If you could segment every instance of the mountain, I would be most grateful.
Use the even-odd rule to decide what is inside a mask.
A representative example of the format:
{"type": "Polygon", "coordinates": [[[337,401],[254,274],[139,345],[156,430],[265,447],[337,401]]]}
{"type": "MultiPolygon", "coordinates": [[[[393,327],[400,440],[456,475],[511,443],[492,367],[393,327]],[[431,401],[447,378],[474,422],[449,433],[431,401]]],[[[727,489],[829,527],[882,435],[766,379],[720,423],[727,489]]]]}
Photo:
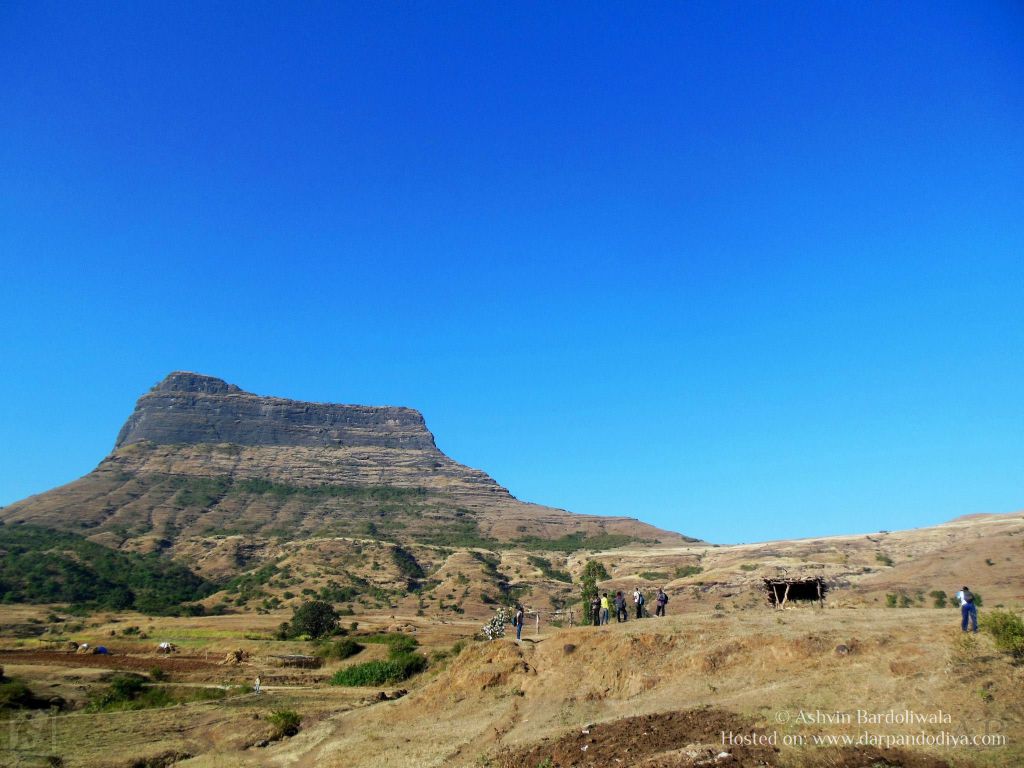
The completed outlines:
{"type": "Polygon", "coordinates": [[[604,547],[636,541],[680,543],[687,539],[629,518],[578,515],[517,500],[486,473],[455,462],[438,449],[421,413],[408,408],[314,403],[254,395],[218,378],[187,372],[174,372],[142,396],[118,435],[112,453],[84,478],[0,509],[0,519],[6,524],[26,523],[78,533],[110,547],[144,551],[165,550],[189,560],[202,560],[203,550],[224,549],[217,541],[233,538],[232,553],[215,571],[246,560],[245,552],[277,542],[329,537],[353,537],[411,545],[496,547],[509,545],[566,551],[586,547],[604,547]]]}

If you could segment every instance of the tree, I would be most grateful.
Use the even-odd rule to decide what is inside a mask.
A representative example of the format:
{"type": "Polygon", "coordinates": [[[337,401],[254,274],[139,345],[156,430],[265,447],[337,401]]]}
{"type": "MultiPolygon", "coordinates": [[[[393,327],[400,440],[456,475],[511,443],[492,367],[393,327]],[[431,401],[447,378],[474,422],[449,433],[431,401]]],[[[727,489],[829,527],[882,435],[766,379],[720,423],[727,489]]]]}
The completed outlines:
{"type": "Polygon", "coordinates": [[[314,639],[324,637],[334,633],[338,626],[339,615],[330,603],[316,600],[305,602],[294,609],[290,625],[291,632],[295,635],[305,634],[314,639]]]}
{"type": "Polygon", "coordinates": [[[592,599],[598,595],[597,581],[601,579],[608,579],[609,575],[603,564],[595,560],[589,560],[584,566],[581,576],[581,591],[583,607],[582,623],[586,625],[592,624],[592,618],[590,607],[592,599]]]}

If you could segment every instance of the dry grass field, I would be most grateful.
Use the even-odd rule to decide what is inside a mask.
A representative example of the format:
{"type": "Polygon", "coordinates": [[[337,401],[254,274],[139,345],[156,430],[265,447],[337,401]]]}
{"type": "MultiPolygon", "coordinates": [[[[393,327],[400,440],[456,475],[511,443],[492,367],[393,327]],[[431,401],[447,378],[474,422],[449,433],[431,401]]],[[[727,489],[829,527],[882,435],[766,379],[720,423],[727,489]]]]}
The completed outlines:
{"type": "MultiPolygon", "coordinates": [[[[384,645],[368,645],[358,656],[314,669],[282,668],[274,657],[312,651],[310,642],[273,640],[272,632],[290,611],[182,618],[105,613],[84,617],[61,616],[61,606],[0,606],[0,662],[7,677],[22,680],[37,697],[60,697],[64,709],[17,712],[0,726],[0,764],[80,768],[296,766],[408,766],[698,766],[979,766],[1024,766],[1024,668],[996,648],[989,634],[962,635],[957,609],[932,607],[931,590],[951,592],[965,580],[985,596],[981,615],[999,606],[1019,612],[1024,604],[1024,520],[1019,514],[966,519],[925,530],[715,548],[706,544],[628,549],[550,559],[575,575],[589,557],[605,562],[611,577],[600,588],[622,589],[663,573],[671,598],[668,616],[595,627],[554,626],[543,587],[526,596],[544,616],[539,631],[528,623],[522,642],[473,640],[489,607],[468,602],[464,616],[419,610],[414,597],[342,619],[353,637],[396,629],[415,638],[431,662],[427,671],[397,685],[349,689],[326,682],[337,669],[387,655],[384,645]],[[120,712],[88,712],[83,705],[119,671],[143,673],[191,701],[164,707],[120,712]],[[823,607],[807,603],[773,611],[758,588],[763,575],[820,573],[834,586],[823,607]],[[273,711],[292,710],[303,719],[298,734],[276,739],[273,711]],[[205,700],[199,691],[251,684],[258,674],[265,688],[259,695],[236,687],[225,698],[205,700]],[[69,639],[108,646],[111,655],[81,655],[66,649],[69,639]],[[177,653],[160,656],[156,643],[175,642],[177,653]],[[240,663],[225,662],[235,649],[246,652],[240,663]],[[906,596],[895,608],[889,607],[888,595],[906,596]]],[[[458,551],[436,570],[438,580],[473,591],[490,582],[472,575],[473,559],[458,551]]],[[[537,576],[524,555],[506,551],[499,568],[513,581],[537,576]]]]}

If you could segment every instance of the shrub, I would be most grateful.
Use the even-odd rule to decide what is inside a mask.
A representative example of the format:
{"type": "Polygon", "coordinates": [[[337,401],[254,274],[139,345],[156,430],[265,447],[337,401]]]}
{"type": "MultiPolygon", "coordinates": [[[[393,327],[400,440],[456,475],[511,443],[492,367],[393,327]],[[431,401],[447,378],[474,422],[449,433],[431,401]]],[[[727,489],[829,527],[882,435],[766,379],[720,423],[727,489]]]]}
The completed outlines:
{"type": "Polygon", "coordinates": [[[510,623],[512,616],[511,612],[503,607],[499,607],[496,611],[495,615],[483,626],[482,631],[483,635],[489,640],[493,640],[504,637],[506,625],[510,623]]]}
{"type": "Polygon", "coordinates": [[[150,669],[149,674],[151,680],[158,682],[166,681],[169,677],[167,672],[162,668],[154,666],[150,669]]]}
{"type": "Polygon", "coordinates": [[[417,653],[396,653],[386,660],[379,660],[351,666],[337,671],[330,680],[331,685],[354,686],[373,686],[389,683],[401,682],[427,668],[427,658],[417,653]]]}
{"type": "Polygon", "coordinates": [[[364,646],[349,637],[323,645],[317,649],[317,655],[323,658],[343,660],[351,657],[357,654],[363,650],[364,646]]]}
{"type": "Polygon", "coordinates": [[[360,638],[364,643],[377,644],[385,644],[389,646],[389,653],[393,655],[399,653],[410,653],[418,646],[418,642],[416,638],[409,635],[397,632],[390,633],[380,633],[372,635],[368,635],[360,638]]]}
{"type": "Polygon", "coordinates": [[[981,615],[981,627],[992,635],[997,648],[1012,655],[1016,659],[1024,659],[1024,622],[1021,617],[1009,611],[1003,610],[994,610],[981,615]]]}
{"type": "Polygon", "coordinates": [[[640,578],[649,581],[665,581],[669,579],[669,574],[662,572],[645,571],[638,574],[640,578]]]}
{"type": "Polygon", "coordinates": [[[267,719],[271,723],[275,730],[273,740],[277,740],[286,737],[291,737],[298,733],[302,717],[293,710],[285,709],[279,709],[271,712],[267,719]]]}
{"type": "Polygon", "coordinates": [[[675,570],[675,578],[684,578],[690,576],[699,574],[703,572],[703,568],[701,566],[693,565],[679,566],[675,570]]]}
{"type": "Polygon", "coordinates": [[[740,569],[744,571],[749,572],[757,570],[758,566],[754,564],[745,563],[740,565],[740,569]]]}
{"type": "Polygon", "coordinates": [[[893,566],[894,562],[889,556],[880,552],[876,554],[876,561],[884,565],[889,566],[893,566]]]}
{"type": "Polygon", "coordinates": [[[886,594],[886,607],[891,608],[897,607],[898,601],[898,595],[894,594],[886,594]]]}
{"type": "Polygon", "coordinates": [[[933,598],[933,604],[935,608],[944,608],[947,604],[948,597],[944,590],[934,590],[929,593],[929,596],[933,598]]]}
{"type": "Polygon", "coordinates": [[[33,706],[35,702],[35,697],[25,683],[19,680],[6,680],[0,684],[0,712],[7,709],[24,708],[28,708],[33,706]]]}
{"type": "Polygon", "coordinates": [[[572,578],[570,573],[554,568],[550,560],[533,555],[529,555],[527,559],[530,564],[539,569],[544,576],[551,579],[571,584],[572,578]]]}

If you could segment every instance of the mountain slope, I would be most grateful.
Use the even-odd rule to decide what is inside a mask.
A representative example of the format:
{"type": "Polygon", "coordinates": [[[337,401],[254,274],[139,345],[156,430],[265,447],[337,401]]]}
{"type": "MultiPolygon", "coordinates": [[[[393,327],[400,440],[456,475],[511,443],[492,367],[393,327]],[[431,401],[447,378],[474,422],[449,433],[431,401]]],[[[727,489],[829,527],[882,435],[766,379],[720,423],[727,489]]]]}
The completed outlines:
{"type": "Polygon", "coordinates": [[[173,372],[142,397],[117,437],[114,450],[88,475],[67,485],[0,509],[0,520],[10,523],[26,522],[81,533],[110,546],[147,550],[169,548],[189,538],[234,535],[287,540],[329,536],[348,536],[450,546],[488,546],[518,542],[567,549],[635,540],[680,543],[684,538],[629,518],[585,516],[519,501],[484,472],[456,463],[439,450],[420,413],[408,408],[309,403],[251,394],[219,379],[188,372],[173,372]]]}

